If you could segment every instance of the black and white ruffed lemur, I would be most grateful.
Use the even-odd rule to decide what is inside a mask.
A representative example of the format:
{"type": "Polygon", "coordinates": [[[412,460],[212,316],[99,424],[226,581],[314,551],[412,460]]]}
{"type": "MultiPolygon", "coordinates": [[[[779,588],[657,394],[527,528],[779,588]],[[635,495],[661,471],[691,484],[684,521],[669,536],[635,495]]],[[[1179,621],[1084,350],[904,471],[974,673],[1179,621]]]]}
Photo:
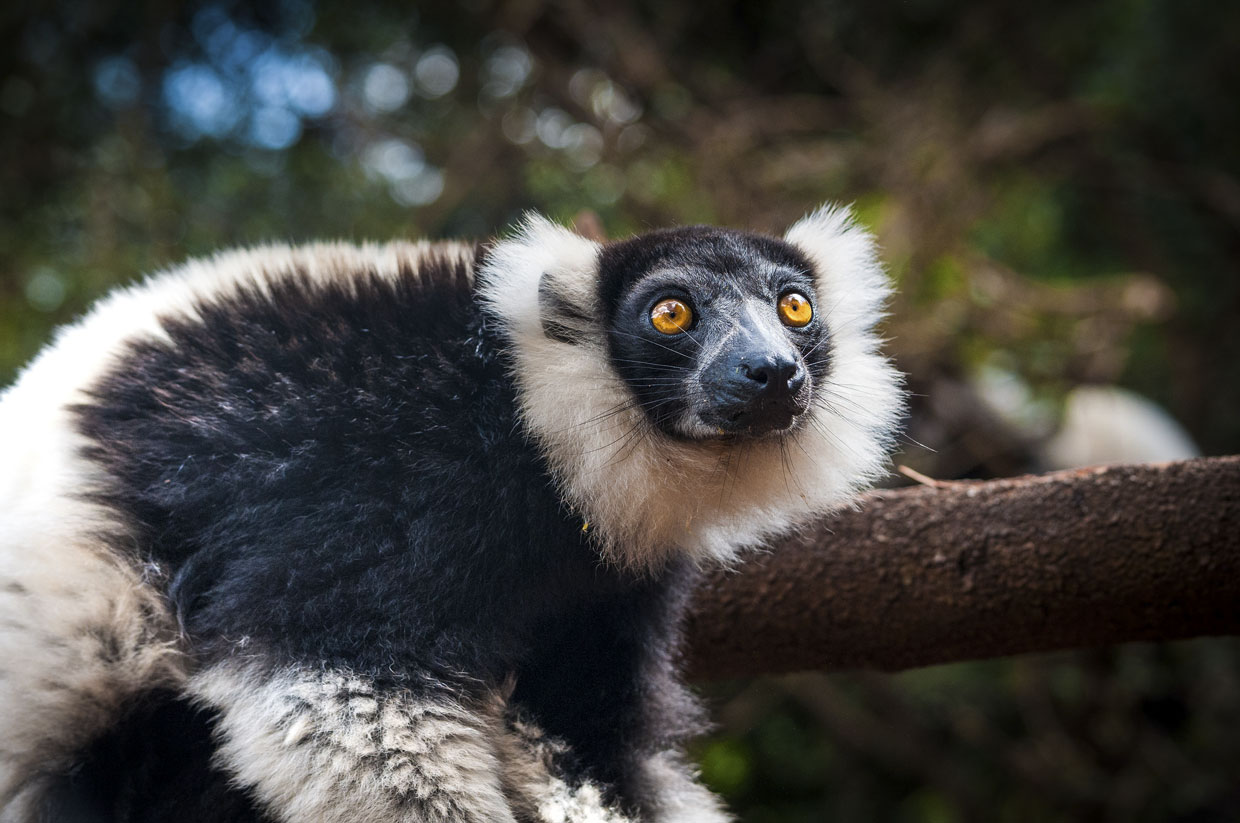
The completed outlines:
{"type": "Polygon", "coordinates": [[[698,710],[677,676],[678,619],[697,570],[838,507],[882,472],[903,399],[873,328],[889,289],[870,236],[842,209],[825,207],[797,223],[781,238],[719,228],[688,226],[599,245],[534,215],[495,244],[407,243],[260,247],[192,261],[107,297],[45,350],[0,398],[0,821],[36,820],[524,823],[716,823],[730,819],[686,763],[679,746],[698,724],[698,710]]]}

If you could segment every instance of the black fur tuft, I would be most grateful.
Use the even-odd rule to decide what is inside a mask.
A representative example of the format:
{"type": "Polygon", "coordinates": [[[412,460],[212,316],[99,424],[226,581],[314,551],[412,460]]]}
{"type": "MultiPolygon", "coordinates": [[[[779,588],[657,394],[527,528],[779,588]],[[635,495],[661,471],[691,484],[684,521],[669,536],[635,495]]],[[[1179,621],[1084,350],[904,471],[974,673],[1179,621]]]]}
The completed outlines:
{"type": "Polygon", "coordinates": [[[196,709],[170,693],[160,692],[149,696],[117,725],[85,751],[74,770],[58,779],[49,791],[42,816],[49,823],[274,823],[245,791],[231,784],[230,778],[214,764],[213,717],[209,711],[196,709]]]}

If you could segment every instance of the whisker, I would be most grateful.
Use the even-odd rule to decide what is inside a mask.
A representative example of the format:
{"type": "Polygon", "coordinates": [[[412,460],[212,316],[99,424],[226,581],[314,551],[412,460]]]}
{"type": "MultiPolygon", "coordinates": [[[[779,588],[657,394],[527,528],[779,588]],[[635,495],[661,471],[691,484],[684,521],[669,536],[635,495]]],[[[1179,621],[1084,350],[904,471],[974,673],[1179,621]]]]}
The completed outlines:
{"type": "MultiPolygon", "coordinates": [[[[821,435],[829,440],[839,449],[847,453],[855,458],[861,457],[855,449],[843,441],[836,435],[825,427],[821,421],[811,418],[810,423],[821,435]]],[[[828,410],[838,417],[838,412],[832,409],[828,410]]]]}
{"type": "Polygon", "coordinates": [[[709,481],[709,485],[714,485],[721,472],[726,475],[727,465],[727,461],[730,455],[730,450],[724,450],[720,452],[714,468],[711,473],[709,481]]]}
{"type": "Polygon", "coordinates": [[[742,471],[746,449],[745,443],[740,443],[735,450],[735,468],[733,468],[733,464],[730,460],[729,467],[731,470],[724,480],[724,485],[721,491],[721,507],[726,507],[736,486],[738,478],[742,471]]]}
{"type": "Polygon", "coordinates": [[[937,450],[917,440],[909,435],[905,432],[901,431],[896,435],[900,438],[913,445],[915,445],[932,453],[938,454],[937,450]]]}
{"type": "Polygon", "coordinates": [[[561,434],[593,423],[597,423],[630,410],[640,408],[650,409],[671,401],[676,398],[662,398],[649,401],[639,402],[635,400],[630,400],[623,402],[587,419],[553,431],[552,434],[561,434]]]}
{"type": "Polygon", "coordinates": [[[781,469],[785,487],[785,491],[791,491],[790,481],[791,471],[787,451],[787,443],[782,437],[779,442],[781,469]]]}
{"type": "Polygon", "coordinates": [[[639,420],[627,429],[625,433],[606,444],[589,449],[583,450],[580,454],[586,455],[607,449],[625,440],[632,435],[633,430],[643,422],[639,420]]]}
{"type": "Polygon", "coordinates": [[[807,360],[819,348],[824,344],[829,342],[832,338],[832,332],[837,328],[830,323],[829,319],[843,300],[843,296],[839,296],[830,307],[825,310],[824,315],[827,319],[825,323],[827,330],[818,342],[801,356],[807,360]]]}
{"type": "Polygon", "coordinates": [[[800,443],[800,438],[794,434],[793,436],[789,438],[802,452],[808,460],[814,460],[801,442],[800,443]]]}
{"type": "Polygon", "coordinates": [[[834,403],[838,403],[850,410],[855,414],[862,416],[869,415],[870,411],[853,399],[829,392],[823,392],[819,397],[815,398],[814,403],[821,406],[824,405],[831,410],[836,411],[840,410],[835,408],[834,403]]]}
{"type": "Polygon", "coordinates": [[[686,329],[682,328],[681,330],[688,338],[691,341],[700,349],[702,348],[701,343],[686,329]]]}
{"type": "Polygon", "coordinates": [[[877,401],[883,396],[863,387],[850,384],[844,384],[831,380],[825,382],[823,394],[829,395],[840,399],[855,402],[868,399],[877,401]],[[849,393],[849,397],[833,389],[846,389],[849,393]]]}
{"type": "Polygon", "coordinates": [[[670,364],[664,364],[648,361],[620,358],[614,358],[614,362],[631,364],[644,366],[663,370],[680,371],[686,372],[690,371],[689,367],[670,364]]]}
{"type": "Polygon", "coordinates": [[[605,468],[627,459],[636,449],[638,444],[644,440],[647,434],[648,430],[646,421],[643,420],[633,427],[627,442],[618,449],[616,455],[600,468],[605,468]]]}
{"type": "Polygon", "coordinates": [[[725,504],[730,481],[734,477],[733,468],[733,463],[737,455],[737,451],[733,449],[727,449],[721,457],[723,464],[724,474],[719,491],[719,499],[718,503],[721,509],[725,504]]]}
{"type": "Polygon", "coordinates": [[[636,334],[617,330],[613,330],[613,333],[634,338],[666,350],[686,359],[692,359],[692,355],[684,353],[670,347],[636,334]]]}

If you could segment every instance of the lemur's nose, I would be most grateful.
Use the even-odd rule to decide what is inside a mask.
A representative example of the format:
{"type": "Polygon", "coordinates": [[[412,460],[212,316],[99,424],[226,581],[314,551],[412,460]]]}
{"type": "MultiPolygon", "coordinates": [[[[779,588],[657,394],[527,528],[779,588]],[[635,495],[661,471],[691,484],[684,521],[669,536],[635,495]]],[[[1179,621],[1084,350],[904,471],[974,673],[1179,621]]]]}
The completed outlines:
{"type": "Polygon", "coordinates": [[[807,406],[807,400],[801,391],[807,380],[806,369],[793,352],[757,348],[730,354],[721,359],[719,370],[708,370],[704,377],[704,386],[709,393],[717,426],[725,430],[757,433],[786,429],[807,406]]]}
{"type": "Polygon", "coordinates": [[[760,354],[739,357],[737,369],[743,378],[747,378],[750,389],[755,392],[755,397],[769,401],[789,398],[796,394],[805,382],[805,371],[797,360],[787,356],[760,354]]]}

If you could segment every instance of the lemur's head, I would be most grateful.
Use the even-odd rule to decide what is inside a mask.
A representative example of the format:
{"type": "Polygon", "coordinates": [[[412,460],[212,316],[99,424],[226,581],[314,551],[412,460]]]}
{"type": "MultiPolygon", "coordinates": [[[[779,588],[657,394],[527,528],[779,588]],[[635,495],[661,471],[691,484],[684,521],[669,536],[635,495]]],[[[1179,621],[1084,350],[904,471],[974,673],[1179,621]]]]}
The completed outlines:
{"type": "Polygon", "coordinates": [[[729,558],[740,545],[756,542],[793,522],[843,505],[851,494],[881,474],[902,403],[898,374],[879,353],[874,327],[889,289],[868,233],[856,226],[846,210],[824,208],[795,224],[782,239],[726,229],[694,227],[664,230],[600,246],[535,216],[492,250],[481,274],[482,296],[510,339],[523,420],[549,461],[568,502],[595,528],[596,540],[610,558],[633,565],[654,566],[678,549],[699,557],[729,558]]]}
{"type": "Polygon", "coordinates": [[[829,368],[830,349],[828,331],[815,309],[819,302],[811,261],[797,247],[773,238],[718,228],[692,227],[657,232],[605,246],[599,258],[599,294],[611,362],[654,427],[671,438],[698,440],[786,434],[805,422],[817,385],[829,368]]]}

